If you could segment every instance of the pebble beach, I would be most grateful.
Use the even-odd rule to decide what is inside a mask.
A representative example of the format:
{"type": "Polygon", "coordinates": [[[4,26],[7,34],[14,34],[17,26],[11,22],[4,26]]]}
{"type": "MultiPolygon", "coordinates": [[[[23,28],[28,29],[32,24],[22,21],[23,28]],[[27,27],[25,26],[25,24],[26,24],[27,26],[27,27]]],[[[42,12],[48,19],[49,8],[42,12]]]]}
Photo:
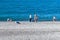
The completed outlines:
{"type": "Polygon", "coordinates": [[[14,22],[0,22],[0,40],[59,40],[60,38],[60,22],[56,21],[56,22],[49,21],[47,22],[19,22],[22,24],[18,24],[14,22]]]}

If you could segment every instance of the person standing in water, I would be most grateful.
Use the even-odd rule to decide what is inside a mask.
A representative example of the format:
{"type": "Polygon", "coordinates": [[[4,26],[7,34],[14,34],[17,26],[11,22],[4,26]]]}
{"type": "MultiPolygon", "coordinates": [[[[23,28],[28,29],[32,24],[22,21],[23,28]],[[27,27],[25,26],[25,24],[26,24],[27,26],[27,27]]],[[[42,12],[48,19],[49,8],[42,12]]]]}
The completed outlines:
{"type": "Polygon", "coordinates": [[[38,18],[36,14],[34,14],[34,22],[37,22],[38,18]]]}
{"type": "Polygon", "coordinates": [[[32,15],[30,13],[29,18],[30,23],[32,20],[32,15]]]}

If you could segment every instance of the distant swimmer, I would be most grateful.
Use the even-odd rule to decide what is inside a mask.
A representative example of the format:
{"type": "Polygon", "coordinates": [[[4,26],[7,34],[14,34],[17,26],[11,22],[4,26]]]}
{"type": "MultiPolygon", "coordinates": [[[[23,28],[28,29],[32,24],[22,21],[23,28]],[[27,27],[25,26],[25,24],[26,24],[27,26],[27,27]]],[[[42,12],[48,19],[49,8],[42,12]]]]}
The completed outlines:
{"type": "Polygon", "coordinates": [[[34,22],[37,22],[38,18],[38,17],[35,13],[34,18],[34,22]]]}
{"type": "Polygon", "coordinates": [[[54,15],[53,17],[53,21],[56,21],[56,17],[54,15]]]}
{"type": "Polygon", "coordinates": [[[30,23],[32,20],[32,15],[30,13],[29,18],[30,23]]]}

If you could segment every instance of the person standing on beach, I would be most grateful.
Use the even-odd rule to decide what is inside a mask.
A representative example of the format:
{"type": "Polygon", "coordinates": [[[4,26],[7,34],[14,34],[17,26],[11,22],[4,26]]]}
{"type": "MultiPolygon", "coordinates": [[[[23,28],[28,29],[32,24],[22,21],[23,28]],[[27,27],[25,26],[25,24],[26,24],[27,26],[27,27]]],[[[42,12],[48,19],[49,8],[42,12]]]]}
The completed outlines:
{"type": "Polygon", "coordinates": [[[29,18],[30,23],[32,20],[32,15],[30,13],[29,18]]]}
{"type": "Polygon", "coordinates": [[[53,17],[53,21],[56,21],[56,17],[54,15],[53,17]]]}
{"type": "Polygon", "coordinates": [[[38,18],[36,14],[34,14],[34,22],[37,22],[38,18]]]}

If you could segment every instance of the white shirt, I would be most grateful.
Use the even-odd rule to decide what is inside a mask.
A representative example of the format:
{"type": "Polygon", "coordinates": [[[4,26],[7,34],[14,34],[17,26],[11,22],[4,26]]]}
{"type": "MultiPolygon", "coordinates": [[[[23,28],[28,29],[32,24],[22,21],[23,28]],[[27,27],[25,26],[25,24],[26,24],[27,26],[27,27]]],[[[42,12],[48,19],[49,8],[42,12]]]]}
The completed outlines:
{"type": "Polygon", "coordinates": [[[53,17],[53,19],[56,19],[56,17],[53,17]]]}
{"type": "Polygon", "coordinates": [[[32,18],[32,15],[30,15],[29,18],[32,18]]]}

